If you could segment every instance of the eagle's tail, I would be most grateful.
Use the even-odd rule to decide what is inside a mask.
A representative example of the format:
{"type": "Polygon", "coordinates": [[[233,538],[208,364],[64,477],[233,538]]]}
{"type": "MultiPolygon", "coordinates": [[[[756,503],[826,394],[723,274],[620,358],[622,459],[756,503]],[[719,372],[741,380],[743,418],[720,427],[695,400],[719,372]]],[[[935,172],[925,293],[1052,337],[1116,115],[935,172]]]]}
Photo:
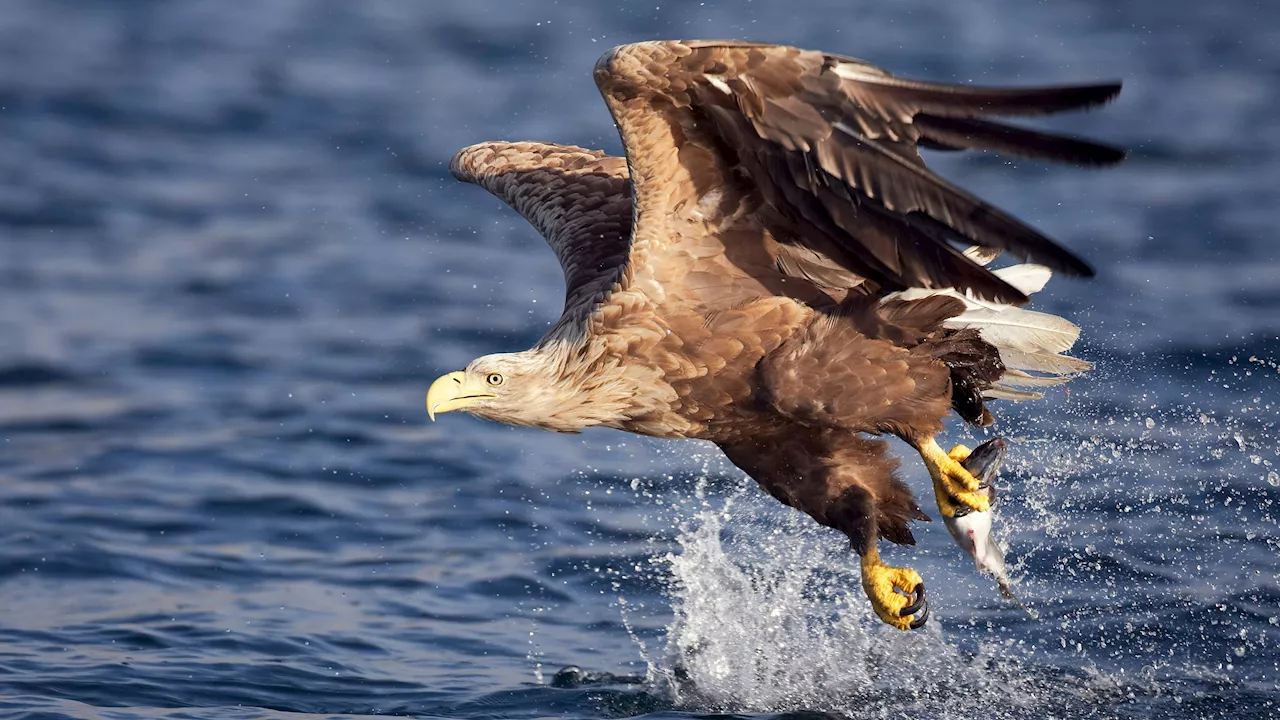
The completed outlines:
{"type": "MultiPolygon", "coordinates": [[[[1078,337],[1081,329],[1070,321],[1049,314],[982,300],[950,289],[940,290],[912,289],[889,296],[905,300],[912,300],[934,295],[944,295],[959,298],[966,305],[963,312],[945,321],[942,326],[956,330],[975,329],[983,341],[996,348],[1004,367],[1002,375],[980,388],[961,388],[982,393],[979,398],[1018,400],[1040,399],[1044,395],[1036,389],[1061,384],[1090,369],[1091,363],[1066,355],[1078,337]]],[[[1027,295],[1040,291],[1052,275],[1049,268],[1034,264],[1021,264],[993,271],[1002,279],[1027,295]]],[[[962,407],[956,407],[968,419],[962,407]]],[[[979,262],[988,258],[973,258],[979,262]]]]}

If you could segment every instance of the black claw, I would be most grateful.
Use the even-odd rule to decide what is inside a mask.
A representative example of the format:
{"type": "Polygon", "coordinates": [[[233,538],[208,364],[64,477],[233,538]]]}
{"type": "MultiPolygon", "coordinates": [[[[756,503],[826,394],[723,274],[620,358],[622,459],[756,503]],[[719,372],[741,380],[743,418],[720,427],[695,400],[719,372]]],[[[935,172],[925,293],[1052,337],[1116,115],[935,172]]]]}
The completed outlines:
{"type": "Polygon", "coordinates": [[[920,582],[914,590],[915,599],[900,611],[899,617],[906,617],[912,615],[921,610],[921,608],[926,607],[926,600],[924,583],[920,582]]]}
{"type": "Polygon", "coordinates": [[[926,604],[918,616],[910,623],[909,627],[913,630],[919,629],[925,625],[929,616],[929,609],[926,604]]]}

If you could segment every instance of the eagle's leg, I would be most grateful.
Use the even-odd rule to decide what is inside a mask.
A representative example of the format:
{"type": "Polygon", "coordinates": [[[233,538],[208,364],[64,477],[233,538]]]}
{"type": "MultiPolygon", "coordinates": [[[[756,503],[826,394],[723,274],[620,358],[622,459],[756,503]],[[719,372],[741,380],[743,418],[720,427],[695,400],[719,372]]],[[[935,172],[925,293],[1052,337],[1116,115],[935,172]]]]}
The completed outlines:
{"type": "MultiPolygon", "coordinates": [[[[870,337],[860,332],[880,321],[877,331],[885,331],[884,319],[865,308],[845,307],[846,316],[821,315],[761,362],[759,374],[764,394],[774,412],[806,425],[841,429],[851,432],[891,433],[909,442],[919,452],[932,477],[942,512],[953,517],[958,507],[966,506],[980,512],[988,509],[989,501],[977,492],[980,482],[954,458],[941,449],[934,438],[943,428],[942,419],[952,407],[954,385],[951,366],[934,354],[943,351],[931,339],[906,348],[890,340],[870,337]],[[813,382],[820,382],[832,391],[815,397],[813,382]]],[[[948,316],[944,313],[962,308],[934,304],[933,315],[915,319],[914,328],[934,327],[948,316]]],[[[995,356],[995,350],[974,339],[977,349],[995,356]]],[[[918,302],[907,306],[925,312],[930,306],[918,302]]]]}
{"type": "Polygon", "coordinates": [[[922,442],[913,443],[926,465],[933,480],[936,501],[940,512],[947,517],[954,517],[962,505],[978,512],[986,512],[989,508],[989,499],[978,491],[980,481],[960,464],[969,456],[970,450],[962,445],[955,446],[950,453],[945,453],[932,437],[922,442]]]}
{"type": "Polygon", "coordinates": [[[822,524],[845,533],[853,550],[861,556],[862,585],[878,618],[902,631],[921,627],[929,616],[921,576],[911,569],[886,566],[880,559],[876,544],[879,539],[911,546],[915,541],[907,524],[912,520],[929,520],[920,510],[909,488],[893,474],[898,462],[887,454],[887,443],[836,429],[817,429],[794,425],[781,425],[778,436],[720,445],[729,460],[755,478],[765,490],[782,502],[804,512],[822,524]]]}
{"type": "Polygon", "coordinates": [[[863,587],[875,613],[883,622],[901,630],[918,629],[926,623],[929,615],[923,580],[914,569],[902,567],[891,567],[882,563],[874,539],[861,554],[861,570],[863,587]]]}

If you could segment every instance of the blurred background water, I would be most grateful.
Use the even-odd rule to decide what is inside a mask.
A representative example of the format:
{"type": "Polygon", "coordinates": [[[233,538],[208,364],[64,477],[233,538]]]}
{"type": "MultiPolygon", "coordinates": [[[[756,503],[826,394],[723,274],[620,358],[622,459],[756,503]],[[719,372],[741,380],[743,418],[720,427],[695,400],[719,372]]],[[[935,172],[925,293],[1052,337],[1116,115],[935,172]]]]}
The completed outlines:
{"type": "MultiPolygon", "coordinates": [[[[1274,228],[1280,203],[1280,11],[1263,2],[969,0],[604,3],[591,0],[90,2],[11,0],[0,7],[0,716],[34,718],[547,717],[827,714],[858,717],[1273,717],[1279,712],[1280,642],[1280,254],[1274,228]],[[1006,162],[990,156],[930,157],[940,171],[1076,248],[1101,270],[1094,283],[1055,281],[1037,304],[1085,326],[1081,351],[1099,370],[1046,402],[1000,409],[1000,431],[1015,440],[998,521],[1022,596],[1042,614],[1034,621],[1004,603],[936,523],[920,528],[917,549],[890,553],[928,578],[933,619],[922,633],[896,634],[871,618],[843,541],[775,503],[699,443],[663,443],[602,431],[560,437],[453,416],[428,425],[421,399],[430,380],[482,353],[525,348],[557,317],[563,288],[555,259],[525,222],[481,191],[450,180],[446,162],[459,147],[487,139],[539,139],[621,150],[589,74],[596,56],[617,43],[668,37],[732,37],[788,43],[871,59],[897,73],[946,81],[1022,83],[1124,78],[1125,93],[1112,107],[1052,124],[1134,148],[1129,164],[1105,173],[1006,162]]],[[[925,472],[908,456],[904,475],[927,496],[925,472]]]]}

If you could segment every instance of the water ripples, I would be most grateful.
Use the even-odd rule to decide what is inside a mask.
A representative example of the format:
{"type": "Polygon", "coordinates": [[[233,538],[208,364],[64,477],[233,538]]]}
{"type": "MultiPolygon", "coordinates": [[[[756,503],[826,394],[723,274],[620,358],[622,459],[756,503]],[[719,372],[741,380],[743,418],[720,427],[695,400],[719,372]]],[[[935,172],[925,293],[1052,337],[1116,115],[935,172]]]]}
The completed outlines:
{"type": "MultiPolygon", "coordinates": [[[[119,3],[98,8],[15,1],[0,34],[0,467],[0,717],[27,718],[564,717],[758,717],[782,720],[855,717],[1266,717],[1276,712],[1280,477],[1274,223],[1280,136],[1266,130],[1275,105],[1264,89],[1280,66],[1265,27],[1240,8],[1144,1],[1081,13],[996,0],[957,9],[922,0],[858,10],[834,0],[742,7],[722,2],[646,8],[574,1],[513,8],[495,2],[332,4],[119,3]],[[1073,118],[1071,127],[1135,146],[1133,163],[1107,175],[1006,165],[985,157],[936,157],[943,171],[1083,251],[1103,272],[1096,283],[1055,283],[1044,307],[1087,326],[1081,354],[1099,364],[1088,380],[1044,404],[1001,408],[1002,432],[1014,440],[997,522],[1020,593],[1042,614],[1035,622],[1005,603],[935,525],[922,527],[910,561],[928,578],[935,620],[925,632],[902,637],[870,618],[846,544],[768,499],[702,445],[640,440],[604,432],[557,437],[454,417],[428,425],[421,402],[429,379],[484,353],[528,346],[555,318],[564,293],[555,259],[512,212],[448,178],[447,159],[456,148],[484,139],[530,137],[620,149],[588,72],[603,47],[630,40],[693,35],[775,39],[868,57],[905,74],[998,82],[1125,75],[1126,95],[1107,113],[1073,118]]],[[[903,472],[918,490],[928,481],[910,461],[903,472]]]]}

